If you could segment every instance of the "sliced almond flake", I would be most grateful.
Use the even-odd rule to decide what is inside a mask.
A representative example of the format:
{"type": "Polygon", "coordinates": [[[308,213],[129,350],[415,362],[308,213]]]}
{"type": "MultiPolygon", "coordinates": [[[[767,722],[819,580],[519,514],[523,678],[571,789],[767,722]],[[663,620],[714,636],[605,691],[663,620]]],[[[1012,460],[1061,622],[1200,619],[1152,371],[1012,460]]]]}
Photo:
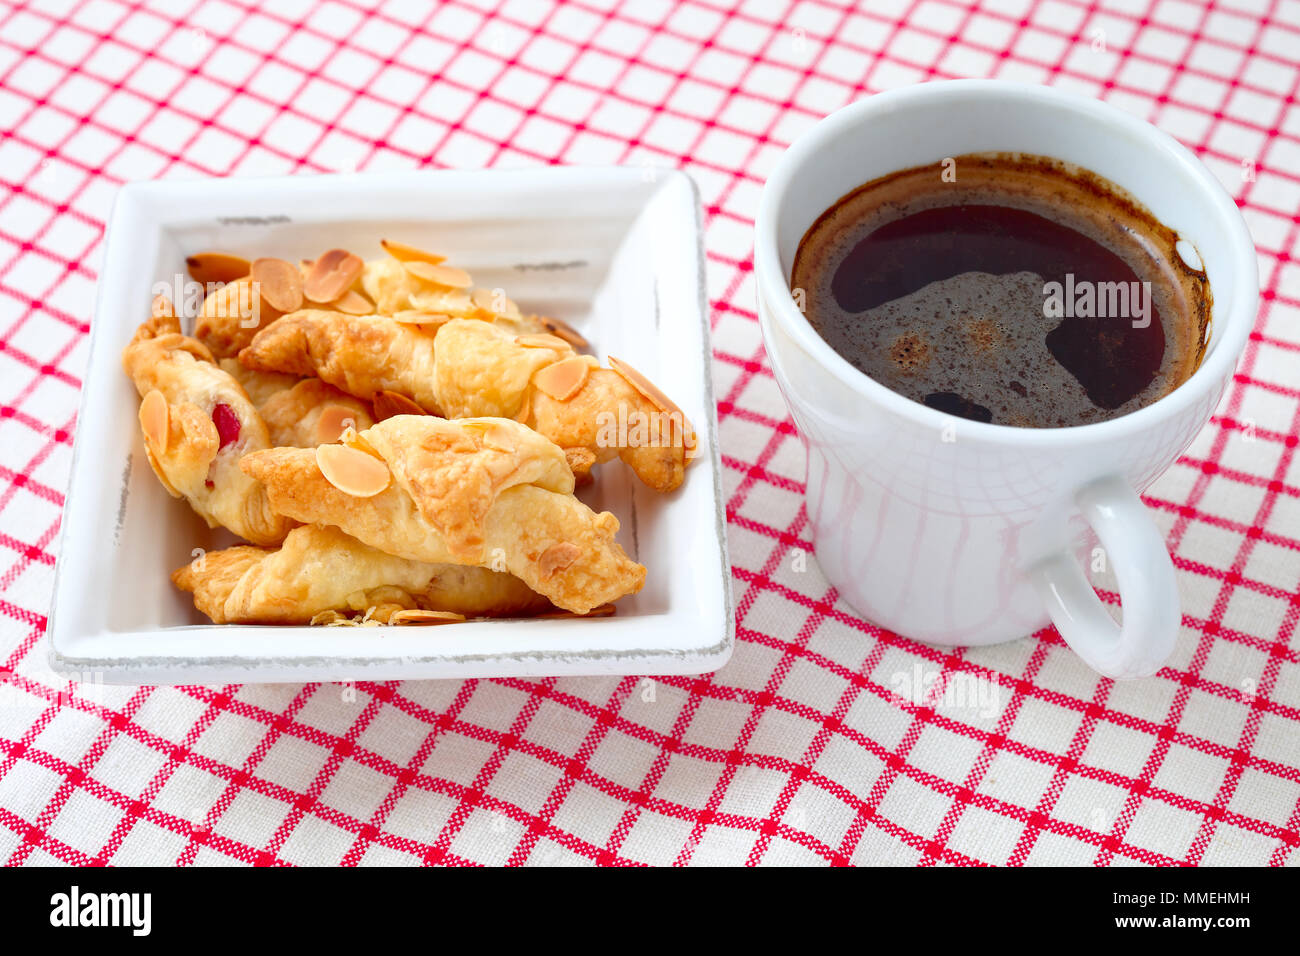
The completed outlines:
{"type": "Polygon", "coordinates": [[[467,618],[463,615],[454,612],[416,609],[411,609],[394,612],[389,618],[389,623],[395,625],[435,625],[464,622],[467,618]]]}
{"type": "Polygon", "coordinates": [[[384,462],[385,460],[371,444],[359,434],[356,428],[352,426],[347,428],[340,437],[339,442],[384,462]]]}
{"type": "Polygon", "coordinates": [[[385,390],[380,392],[374,397],[373,403],[376,420],[381,421],[400,415],[428,415],[429,413],[418,404],[408,397],[396,392],[385,390]]]}
{"type": "Polygon", "coordinates": [[[472,290],[470,297],[472,303],[478,310],[492,317],[517,315],[518,309],[517,305],[504,295],[500,289],[491,289],[480,287],[472,290]]]}
{"type": "Polygon", "coordinates": [[[514,429],[500,422],[492,422],[484,432],[483,439],[485,445],[496,450],[508,453],[514,453],[517,449],[517,436],[514,429]]]}
{"type": "Polygon", "coordinates": [[[402,310],[393,314],[392,319],[400,324],[418,327],[426,331],[435,331],[443,325],[451,321],[453,317],[447,314],[418,310],[402,310]]]}
{"type": "Polygon", "coordinates": [[[375,621],[367,621],[360,618],[349,617],[340,612],[331,610],[322,612],[312,619],[312,623],[327,627],[344,627],[348,628],[361,627],[379,627],[379,623],[375,621]],[[328,618],[327,615],[334,615],[328,618]]]}
{"type": "Polygon", "coordinates": [[[514,340],[516,345],[532,348],[546,348],[565,353],[571,351],[570,346],[565,340],[554,335],[543,333],[516,336],[514,340]]]}
{"type": "Polygon", "coordinates": [[[360,275],[365,265],[361,258],[343,249],[336,248],[323,253],[314,263],[302,285],[302,292],[308,298],[315,301],[328,303],[337,300],[347,292],[360,275]]]}
{"type": "Polygon", "coordinates": [[[534,374],[531,382],[556,401],[566,401],[578,393],[586,382],[591,368],[582,356],[574,356],[545,367],[534,374]]]}
{"type": "Polygon", "coordinates": [[[469,274],[463,270],[453,267],[435,264],[420,260],[402,261],[403,268],[409,273],[424,280],[446,287],[460,289],[467,288],[472,285],[472,280],[469,274]]]}
{"type": "Polygon", "coordinates": [[[385,462],[355,447],[338,444],[323,444],[316,449],[316,462],[325,478],[338,489],[353,497],[366,498],[380,493],[389,486],[391,474],[385,462]]]}
{"type": "Polygon", "coordinates": [[[139,418],[146,440],[158,455],[165,455],[168,449],[169,433],[169,408],[162,391],[155,389],[147,393],[141,403],[139,410],[139,418]]]}
{"type": "Polygon", "coordinates": [[[548,578],[559,571],[565,570],[581,557],[583,551],[578,546],[570,542],[559,542],[548,547],[538,558],[538,567],[543,579],[548,578]]]}
{"type": "Polygon", "coordinates": [[[147,460],[151,468],[160,482],[172,497],[177,498],[181,498],[181,493],[171,482],[167,477],[149,445],[146,443],[145,450],[147,460]]]}
{"type": "Polygon", "coordinates": [[[351,315],[365,315],[372,314],[375,309],[374,305],[364,296],[354,290],[349,289],[331,303],[336,310],[351,315]]]}
{"type": "Polygon", "coordinates": [[[250,270],[250,276],[262,299],[273,308],[282,313],[288,313],[301,309],[303,301],[303,280],[299,269],[287,261],[276,258],[260,258],[253,261],[250,270]]]}
{"type": "Polygon", "coordinates": [[[539,317],[542,324],[548,331],[563,339],[575,348],[580,350],[589,347],[589,342],[571,326],[558,318],[548,317],[539,317]]]}
{"type": "Polygon", "coordinates": [[[327,405],[321,412],[316,425],[316,440],[318,444],[323,444],[337,442],[348,428],[355,428],[356,420],[356,413],[354,409],[341,405],[327,405]]]}
{"type": "Polygon", "coordinates": [[[551,619],[584,618],[598,618],[614,616],[616,612],[616,605],[608,603],[594,608],[584,614],[561,610],[537,615],[538,618],[551,619]]]}
{"type": "Polygon", "coordinates": [[[381,241],[381,246],[394,258],[402,262],[415,261],[427,262],[432,265],[437,265],[445,261],[446,257],[435,254],[403,243],[385,239],[381,241]]]}
{"type": "Polygon", "coordinates": [[[250,261],[242,257],[220,252],[208,252],[186,257],[187,270],[191,278],[205,286],[209,283],[223,284],[233,282],[250,274],[250,261]]]}
{"type": "Polygon", "coordinates": [[[615,371],[662,412],[676,413],[681,416],[681,411],[662,391],[637,370],[614,356],[609,356],[609,367],[615,371]]]}

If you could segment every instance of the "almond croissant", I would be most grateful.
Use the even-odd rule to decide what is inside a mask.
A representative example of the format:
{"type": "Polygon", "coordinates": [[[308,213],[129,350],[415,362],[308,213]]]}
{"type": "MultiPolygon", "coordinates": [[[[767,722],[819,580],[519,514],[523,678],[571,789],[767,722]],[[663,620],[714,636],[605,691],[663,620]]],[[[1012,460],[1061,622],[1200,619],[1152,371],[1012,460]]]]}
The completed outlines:
{"type": "Polygon", "coordinates": [[[273,511],[262,486],[239,469],[238,461],[245,453],[269,448],[268,428],[239,382],[216,364],[210,351],[196,339],[181,334],[179,322],[166,298],[155,299],[152,318],[141,325],[122,355],[123,366],[142,398],[139,414],[148,461],[163,485],[175,497],[183,497],[212,528],[221,525],[257,545],[279,544],[295,522],[273,511]]]}
{"type": "Polygon", "coordinates": [[[386,623],[400,610],[434,610],[467,617],[522,616],[554,610],[551,604],[510,574],[464,565],[423,563],[387,554],[330,527],[302,526],[290,532],[278,550],[241,546],[205,554],[176,571],[171,578],[180,589],[194,594],[195,606],[215,623],[280,624],[306,624],[324,612],[367,613],[371,619],[386,623]]]}
{"type": "Polygon", "coordinates": [[[258,334],[238,358],[245,366],[262,371],[314,375],[364,400],[386,390],[405,396],[429,411],[449,418],[484,417],[513,418],[533,428],[563,448],[574,471],[584,474],[594,464],[621,457],[648,486],[666,492],[678,488],[696,444],[689,421],[659,391],[626,366],[603,369],[593,357],[578,355],[566,340],[550,334],[517,335],[501,322],[440,317],[419,325],[381,316],[354,316],[322,310],[303,310],[287,315],[258,334]]]}
{"type": "Polygon", "coordinates": [[[302,522],[332,525],[367,544],[395,556],[428,563],[452,563],[505,569],[562,609],[581,614],[642,588],[646,568],[628,558],[614,539],[620,523],[608,512],[597,514],[572,495],[574,479],[563,452],[546,438],[515,422],[503,419],[444,420],[428,416],[403,415],[388,419],[359,434],[348,432],[340,445],[324,445],[315,450],[279,448],[248,455],[241,464],[247,474],[264,483],[276,511],[302,522]]]}

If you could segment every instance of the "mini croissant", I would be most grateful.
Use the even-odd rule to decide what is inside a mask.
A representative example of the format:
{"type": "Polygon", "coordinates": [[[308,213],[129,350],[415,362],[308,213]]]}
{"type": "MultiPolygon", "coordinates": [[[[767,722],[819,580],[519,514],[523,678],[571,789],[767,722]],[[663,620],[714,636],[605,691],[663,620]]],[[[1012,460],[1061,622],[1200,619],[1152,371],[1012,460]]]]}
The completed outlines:
{"type": "Polygon", "coordinates": [[[152,318],[141,325],[123,353],[123,366],[142,398],[139,414],[148,461],[161,482],[174,497],[183,497],[211,527],[221,525],[259,546],[278,544],[295,522],[272,510],[264,488],[239,468],[238,461],[245,453],[269,448],[268,428],[239,382],[216,364],[210,351],[196,339],[181,334],[180,325],[167,299],[155,299],[152,318]]]}
{"type": "Polygon", "coordinates": [[[298,521],[335,526],[368,545],[412,561],[504,568],[561,608],[581,615],[642,588],[646,568],[628,558],[614,539],[620,523],[608,512],[597,514],[573,496],[574,478],[562,450],[544,437],[512,420],[488,418],[450,421],[428,416],[401,415],[384,421],[360,433],[346,433],[342,443],[309,449],[277,448],[246,456],[241,464],[246,473],[264,484],[275,510],[298,521]]]}
{"type": "Polygon", "coordinates": [[[303,310],[289,314],[257,334],[239,356],[242,364],[261,371],[314,376],[366,400],[385,390],[407,397],[426,410],[449,418],[484,417],[512,418],[535,429],[564,449],[573,470],[584,474],[594,464],[621,457],[649,487],[668,492],[681,485],[686,465],[695,450],[695,434],[679,409],[634,370],[611,359],[612,369],[601,368],[594,358],[577,354],[567,340],[547,333],[516,334],[502,322],[422,315],[420,324],[381,316],[354,316],[323,310],[303,310]]]}
{"type": "Polygon", "coordinates": [[[180,589],[194,594],[195,606],[216,624],[306,624],[328,611],[343,615],[365,613],[369,619],[384,623],[424,617],[402,612],[433,611],[443,620],[493,616],[526,616],[555,610],[551,604],[512,575],[474,566],[417,562],[387,554],[330,527],[302,526],[291,531],[277,550],[240,546],[205,554],[176,571],[171,578],[180,589]]]}

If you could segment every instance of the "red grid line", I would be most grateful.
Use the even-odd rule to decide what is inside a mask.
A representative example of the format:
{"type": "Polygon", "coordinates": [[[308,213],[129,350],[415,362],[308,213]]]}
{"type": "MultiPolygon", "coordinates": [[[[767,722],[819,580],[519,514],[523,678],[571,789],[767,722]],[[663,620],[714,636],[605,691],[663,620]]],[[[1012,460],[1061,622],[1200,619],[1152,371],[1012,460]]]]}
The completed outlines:
{"type": "MultiPolygon", "coordinates": [[[[46,378],[78,390],[81,380],[65,364],[88,326],[48,301],[70,275],[94,279],[89,263],[102,223],[80,205],[91,184],[121,181],[108,171],[129,145],[203,173],[224,173],[255,148],[302,170],[324,169],[313,157],[334,132],[361,142],[363,168],[384,149],[412,164],[434,164],[458,133],[487,144],[491,163],[508,152],[539,162],[562,162],[583,132],[621,146],[625,159],[639,149],[710,177],[705,221],[750,226],[753,215],[739,189],[762,184],[750,167],[766,147],[780,146],[780,118],[818,113],[796,99],[811,79],[856,96],[885,64],[940,78],[953,75],[939,65],[954,47],[1045,70],[1047,74],[1144,99],[1157,119],[1170,106],[1208,118],[1197,152],[1235,167],[1241,158],[1215,138],[1222,122],[1265,138],[1255,157],[1258,178],[1236,190],[1240,205],[1291,224],[1279,249],[1259,248],[1270,263],[1260,324],[1212,433],[1207,457],[1184,456],[1179,465],[1198,470],[1191,492],[1181,499],[1147,495],[1147,504],[1175,518],[1169,540],[1179,574],[1214,583],[1218,593],[1208,618],[1184,614],[1183,625],[1199,636],[1189,665],[1164,668],[1151,685],[1173,687],[1173,698],[1162,720],[1136,716],[1113,703],[1113,682],[1098,681],[1087,695],[1063,693],[1044,684],[1047,666],[1066,653],[1055,631],[1040,632],[1025,664],[1012,672],[979,664],[980,656],[927,647],[862,622],[810,575],[803,594],[778,575],[792,548],[811,549],[802,507],[785,527],[741,512],[755,495],[798,496],[803,484],[772,468],[794,430],[783,410],[757,404],[751,384],[772,379],[761,349],[717,340],[714,359],[734,377],[717,407],[725,437],[732,422],[765,434],[757,443],[723,445],[724,468],[738,479],[727,505],[739,599],[736,659],[771,653],[761,691],[730,685],[732,668],[703,679],[662,679],[685,699],[664,733],[640,722],[626,706],[638,680],[625,678],[597,705],[551,681],[469,681],[441,713],[420,705],[399,685],[358,685],[368,699],[339,734],[315,727],[303,717],[308,704],[335,691],[311,684],[271,710],[243,700],[241,688],[140,690],[119,707],[102,707],[23,671],[44,630],[44,615],[3,597],[28,570],[49,568],[57,524],[18,535],[0,527],[0,543],[17,557],[0,575],[0,615],[21,628],[0,671],[0,686],[45,702],[35,719],[13,727],[0,718],[0,783],[21,764],[43,767],[62,781],[33,820],[0,808],[0,827],[20,837],[11,860],[29,860],[38,849],[68,863],[112,863],[142,820],[186,839],[178,863],[196,862],[202,849],[252,863],[284,865],[287,841],[308,816],[354,835],[340,863],[357,864],[375,847],[432,863],[474,864],[472,843],[453,853],[470,818],[481,811],[519,827],[502,837],[501,861],[534,862],[544,839],[596,863],[629,864],[629,837],[675,820],[689,829],[667,859],[690,863],[713,832],[735,829],[754,836],[741,862],[761,863],[781,840],[834,864],[855,860],[869,828],[928,863],[1026,862],[1045,832],[1094,849],[1096,862],[1198,863],[1222,844],[1218,831],[1230,826],[1272,841],[1266,863],[1283,864],[1300,839],[1300,801],[1282,821],[1244,813],[1238,799],[1247,772],[1300,785],[1298,767],[1258,752],[1265,719],[1300,723],[1300,709],[1279,678],[1300,661],[1293,637],[1300,612],[1300,566],[1289,589],[1247,571],[1261,542],[1296,554],[1300,536],[1279,523],[1278,503],[1300,497],[1292,472],[1300,413],[1293,412],[1286,430],[1250,426],[1260,448],[1279,452],[1253,472],[1223,465],[1227,439],[1248,427],[1243,405],[1251,395],[1296,403],[1300,385],[1255,371],[1261,346],[1295,352],[1300,345],[1267,330],[1280,308],[1300,309],[1300,297],[1281,288],[1299,240],[1300,215],[1277,197],[1277,185],[1300,182],[1275,144],[1300,142],[1285,126],[1296,99],[1249,78],[1135,49],[1123,50],[1106,79],[1066,63],[1099,15],[1181,35],[1200,49],[1239,52],[1246,62],[1293,69],[1295,63],[1261,48],[1265,28],[1297,34],[1272,5],[1264,14],[1237,11],[1255,24],[1253,40],[1206,38],[1212,3],[1190,30],[1102,3],[1064,0],[1079,16],[1077,29],[944,0],[955,27],[920,20],[918,3],[896,19],[834,1],[789,8],[771,18],[704,0],[695,6],[718,16],[710,36],[694,33],[667,7],[662,23],[646,24],[631,9],[580,2],[567,5],[596,22],[583,40],[490,8],[477,11],[526,37],[512,55],[490,49],[484,28],[453,42],[445,72],[469,52],[493,65],[478,81],[432,75],[404,102],[326,75],[328,59],[344,50],[365,55],[378,70],[403,64],[403,51],[434,31],[345,0],[338,7],[401,34],[384,56],[303,17],[297,22],[234,0],[239,19],[215,41],[256,61],[243,83],[231,83],[117,33],[76,23],[81,6],[55,20],[16,4],[0,20],[6,27],[21,13],[47,26],[38,42],[0,41],[21,56],[0,75],[0,91],[27,104],[17,121],[6,121],[6,141],[65,165],[81,178],[73,194],[54,200],[37,184],[0,179],[0,220],[19,195],[43,213],[39,228],[19,233],[0,223],[0,241],[16,249],[0,267],[0,291],[20,307],[0,342],[1,353],[33,374],[0,405],[0,424],[37,434],[39,449],[24,463],[0,457],[0,520],[11,513],[20,487],[58,510],[60,490],[31,476],[72,435],[72,405],[53,415],[34,396],[46,378]],[[198,131],[166,150],[123,130],[100,114],[118,89],[197,124],[198,131]],[[295,106],[293,89],[278,98],[250,88],[267,64],[286,66],[343,94],[342,105],[327,123],[295,106]],[[227,105],[243,99],[269,109],[258,130],[241,130],[168,102],[195,76],[223,91],[227,105]],[[1153,803],[1195,816],[1200,825],[1190,848],[1166,854],[1128,838],[1137,810],[1153,803]],[[122,813],[107,842],[90,852],[48,833],[82,791],[122,813]],[[1224,777],[1208,802],[1155,781],[1174,745],[1227,763],[1224,777]],[[29,62],[106,87],[83,112],[25,92],[9,82],[29,62]],[[255,12],[330,49],[311,70],[244,41],[239,28],[255,12]],[[100,779],[102,755],[121,736],[165,758],[136,799],[100,779]],[[943,691],[957,676],[983,679],[1009,695],[990,732],[942,709],[943,691]],[[1051,781],[1035,803],[1023,805],[983,792],[986,776],[1001,753],[1051,769],[1051,781]],[[1104,725],[1141,734],[1153,740],[1146,764],[1132,776],[1087,762],[1088,743],[1104,725]],[[559,772],[532,812],[492,793],[492,782],[516,752],[559,772]],[[390,832],[391,816],[412,790],[441,794],[457,805],[447,823],[421,841],[390,832]],[[483,104],[512,106],[495,81],[516,70],[545,87],[511,127],[489,136],[467,124],[483,104]],[[1103,827],[1083,827],[1058,816],[1076,778],[1126,793],[1122,813],[1103,827]],[[115,80],[84,56],[73,65],[42,49],[62,30],[117,45],[137,59],[128,74],[115,80]],[[159,810],[155,800],[183,766],[223,780],[220,797],[188,818],[159,810]],[[302,793],[275,783],[261,768],[280,742],[291,738],[323,750],[322,765],[302,793]],[[791,823],[790,811],[806,786],[845,806],[853,820],[832,844],[791,823]],[[1017,845],[968,853],[950,844],[970,808],[1002,816],[1021,827],[1017,845]],[[913,751],[933,728],[955,734],[979,746],[973,766],[939,775],[914,763],[913,751]],[[773,41],[797,24],[812,51],[843,50],[868,59],[861,79],[832,75],[813,54],[802,66],[774,54],[773,41]],[[888,653],[923,661],[939,675],[924,703],[901,700],[874,674],[888,653]],[[947,805],[936,830],[914,831],[880,809],[902,779],[947,805]],[[1021,715],[1030,701],[1078,714],[1076,730],[1057,750],[1019,740],[1021,715]],[[216,831],[240,824],[228,811],[246,790],[281,806],[270,840],[258,847],[216,831]],[[580,781],[619,811],[611,832],[573,833],[555,822],[580,781]],[[1246,717],[1233,745],[1185,730],[1194,692],[1238,709],[1246,717]],[[426,728],[401,766],[359,741],[390,713],[403,713],[426,728]],[[349,760],[383,779],[378,808],[359,815],[325,793],[349,760]],[[761,815],[724,812],[743,767],[785,776],[771,809],[761,815]],[[625,737],[655,752],[640,783],[631,787],[594,768],[593,756],[625,737]],[[831,741],[844,741],[886,768],[864,792],[819,768],[831,741]],[[750,751],[755,731],[768,713],[808,722],[814,729],[809,745],[780,755],[750,751]],[[189,699],[203,707],[176,744],[140,725],[140,708],[154,699],[189,699]],[[74,761],[58,757],[39,742],[65,707],[101,721],[74,761]],[[250,754],[221,760],[195,750],[236,717],[264,728],[250,754]],[[1286,609],[1274,630],[1257,633],[1224,623],[1238,593],[1278,602],[1286,609]],[[1264,655],[1253,695],[1207,670],[1221,646],[1264,655]],[[861,703],[903,712],[908,724],[898,745],[887,746],[845,719],[861,703]],[[667,770],[679,755],[718,769],[702,809],[673,790],[667,770]],[[491,701],[507,690],[527,695],[504,732],[463,718],[472,699],[491,701]],[[48,363],[14,343],[25,327],[48,319],[73,333],[48,363]],[[706,700],[748,708],[740,733],[701,746],[706,700]],[[246,143],[222,170],[194,161],[192,144],[209,127],[246,143]],[[545,700],[585,724],[578,744],[549,747],[538,716],[545,700]],[[439,748],[460,738],[487,744],[492,756],[463,778],[438,761],[439,748]],[[348,130],[344,119],[363,93],[395,113],[385,130],[373,138],[348,130]],[[798,661],[845,685],[825,713],[802,703],[798,661]],[[428,155],[417,155],[390,141],[408,115],[446,127],[428,155]],[[1205,504],[1224,487],[1264,493],[1250,522],[1223,517],[1205,504]],[[284,114],[318,124],[316,139],[290,151],[262,140],[284,114]],[[451,124],[416,105],[438,80],[471,97],[451,124]],[[765,632],[759,600],[791,602],[805,615],[790,636],[765,632]],[[859,636],[857,663],[845,663],[813,648],[830,623],[859,636]],[[150,60],[176,68],[180,77],[163,95],[131,88],[131,76],[150,60]],[[1186,550],[1191,528],[1211,528],[1235,540],[1232,561],[1186,550]],[[723,119],[723,108],[744,96],[775,110],[760,131],[723,119]],[[610,105],[649,111],[634,135],[600,128],[595,110],[610,105]],[[1170,70],[1164,91],[1154,93],[1117,80],[1127,61],[1170,70]],[[561,83],[596,97],[580,119],[568,119],[545,105],[561,83]],[[698,124],[691,138],[670,148],[645,139],[659,115],[698,124]],[[91,129],[117,144],[100,162],[84,162],[67,148],[80,129],[91,129]],[[1208,106],[1173,93],[1181,76],[1223,84],[1222,103],[1208,106]],[[846,39],[844,26],[852,14],[890,30],[879,51],[846,39]],[[34,297],[15,271],[28,255],[54,268],[59,277],[34,297]],[[1054,61],[1008,50],[1030,29],[1063,42],[1054,61]],[[687,79],[720,97],[707,118],[674,102],[687,79]],[[523,148],[516,140],[534,116],[564,131],[545,149],[523,148]],[[588,53],[616,61],[615,79],[603,85],[571,74],[588,53]],[[785,97],[747,89],[758,65],[796,79],[785,97]],[[1004,51],[972,37],[967,28],[976,15],[1013,30],[1004,51]],[[729,162],[701,155],[711,131],[742,139],[746,150],[729,162]],[[1276,103],[1273,123],[1232,108],[1238,90],[1276,103]],[[52,147],[27,126],[41,113],[72,121],[52,147]],[[669,92],[652,96],[624,86],[633,69],[665,78],[669,92]],[[528,59],[541,38],[568,44],[550,71],[528,59]],[[73,250],[53,232],[65,220],[89,227],[95,238],[73,250]],[[745,67],[732,79],[709,74],[705,54],[736,57],[745,67]],[[652,40],[683,43],[690,54],[679,66],[665,64],[652,40]],[[762,32],[762,46],[737,42],[731,24],[762,32]],[[802,16],[827,15],[834,27],[791,23],[796,8],[802,16]],[[616,28],[638,32],[631,47],[609,39],[616,28]],[[936,42],[926,53],[908,45],[913,36],[936,42]]],[[[710,246],[708,260],[720,291],[711,304],[715,335],[728,313],[752,324],[756,318],[741,294],[753,265],[746,249],[710,246]]],[[[150,12],[173,31],[185,28],[203,7],[198,4],[182,17],[150,12]]],[[[143,8],[118,4],[119,26],[143,8]]]]}

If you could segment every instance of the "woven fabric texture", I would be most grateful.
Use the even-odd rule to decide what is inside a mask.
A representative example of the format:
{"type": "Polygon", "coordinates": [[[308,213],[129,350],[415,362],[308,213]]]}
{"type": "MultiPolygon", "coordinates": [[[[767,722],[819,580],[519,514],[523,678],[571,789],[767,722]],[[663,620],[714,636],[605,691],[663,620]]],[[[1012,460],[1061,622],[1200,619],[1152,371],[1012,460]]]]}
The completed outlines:
{"type": "Polygon", "coordinates": [[[1275,864],[1300,862],[1300,264],[1300,4],[1294,0],[1043,0],[811,0],[764,2],[327,1],[0,1],[0,860],[12,864],[1275,864]],[[85,689],[48,671],[44,638],[105,221],[118,185],[133,179],[543,164],[647,164],[688,170],[704,201],[715,378],[737,618],[736,654],[719,673],[691,677],[85,689]],[[755,316],[751,229],[763,180],[786,145],[829,110],[902,84],[966,76],[1013,78],[1086,92],[1150,120],[1195,150],[1239,201],[1258,245],[1263,301],[1258,323],[1229,395],[1191,448],[1145,496],[1174,557],[1184,614],[1176,654],[1156,677],[1119,684],[1088,671],[1051,629],[981,651],[934,649],[859,619],[818,573],[802,502],[804,454],[769,369],[755,316]]]}

